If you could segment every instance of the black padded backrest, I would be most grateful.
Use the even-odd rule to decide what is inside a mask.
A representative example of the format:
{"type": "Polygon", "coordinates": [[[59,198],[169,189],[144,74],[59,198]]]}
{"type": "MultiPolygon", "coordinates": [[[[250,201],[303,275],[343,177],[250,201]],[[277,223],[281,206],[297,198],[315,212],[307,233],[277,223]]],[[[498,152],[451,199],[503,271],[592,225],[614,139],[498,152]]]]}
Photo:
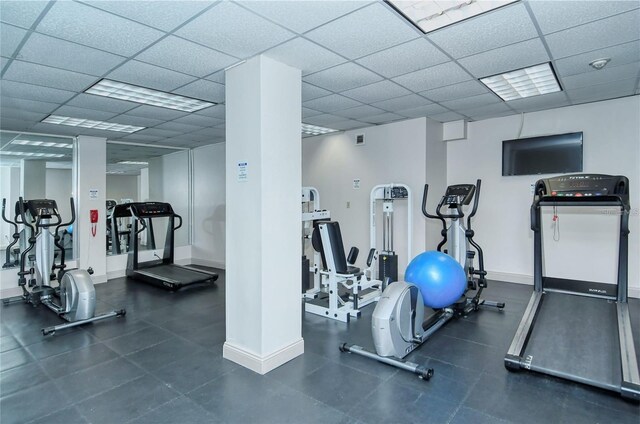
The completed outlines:
{"type": "Polygon", "coordinates": [[[311,242],[313,249],[321,254],[322,265],[322,269],[326,270],[327,268],[325,255],[323,247],[321,234],[318,226],[314,224],[314,228],[312,234],[311,242]]]}
{"type": "Polygon", "coordinates": [[[341,234],[339,223],[334,221],[335,222],[327,222],[326,224],[329,237],[333,254],[334,263],[336,268],[335,272],[339,274],[348,274],[348,267],[342,239],[341,234]]]}

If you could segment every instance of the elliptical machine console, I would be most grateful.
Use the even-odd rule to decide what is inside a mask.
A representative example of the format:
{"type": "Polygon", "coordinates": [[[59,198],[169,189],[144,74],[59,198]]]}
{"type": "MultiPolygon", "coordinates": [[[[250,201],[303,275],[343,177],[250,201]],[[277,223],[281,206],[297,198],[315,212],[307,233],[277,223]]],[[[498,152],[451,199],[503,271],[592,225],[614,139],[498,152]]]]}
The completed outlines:
{"type": "Polygon", "coordinates": [[[96,294],[90,275],[86,270],[76,269],[66,270],[65,251],[59,232],[60,228],[70,226],[75,220],[75,208],[73,198],[70,199],[72,217],[69,222],[63,223],[55,200],[48,199],[24,200],[20,197],[19,204],[21,223],[31,230],[27,248],[21,252],[18,284],[22,289],[22,295],[4,300],[4,305],[20,301],[36,306],[43,304],[67,322],[62,324],[41,329],[44,335],[54,334],[58,330],[108,318],[125,315],[126,311],[122,309],[95,316],[96,294]],[[25,270],[25,263],[30,251],[36,248],[34,269],[25,270]],[[60,251],[60,263],[55,265],[54,256],[54,244],[60,251]],[[59,283],[56,287],[51,286],[50,282],[57,279],[59,283]],[[53,235],[48,229],[52,227],[56,227],[53,235]],[[54,274],[56,269],[59,270],[58,275],[54,274]]]}

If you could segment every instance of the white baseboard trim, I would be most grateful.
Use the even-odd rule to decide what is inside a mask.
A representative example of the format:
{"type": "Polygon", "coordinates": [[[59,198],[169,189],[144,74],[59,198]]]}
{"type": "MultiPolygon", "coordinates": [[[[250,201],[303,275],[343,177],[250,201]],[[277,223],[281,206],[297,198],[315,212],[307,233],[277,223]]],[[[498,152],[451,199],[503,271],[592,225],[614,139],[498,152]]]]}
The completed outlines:
{"type": "Polygon", "coordinates": [[[192,258],[191,260],[191,264],[195,265],[204,266],[221,269],[225,269],[225,264],[224,262],[208,260],[206,259],[196,258],[192,258]]]}
{"type": "Polygon", "coordinates": [[[117,270],[112,270],[107,272],[107,277],[109,280],[112,279],[121,278],[126,276],[126,270],[124,269],[121,269],[117,270]]]}
{"type": "Polygon", "coordinates": [[[302,338],[285,347],[277,351],[263,357],[257,355],[227,341],[223,346],[223,358],[230,360],[255,372],[263,375],[285,363],[304,353],[304,341],[302,338]]]}
{"type": "Polygon", "coordinates": [[[640,288],[632,287],[628,289],[628,296],[632,298],[640,298],[640,288]]]}
{"type": "Polygon", "coordinates": [[[22,289],[19,287],[10,287],[12,288],[8,288],[0,290],[0,298],[3,299],[11,297],[18,296],[22,295],[22,289]]]}
{"type": "Polygon", "coordinates": [[[533,285],[533,276],[531,275],[519,274],[494,271],[487,271],[487,279],[507,282],[520,284],[533,285]]]}

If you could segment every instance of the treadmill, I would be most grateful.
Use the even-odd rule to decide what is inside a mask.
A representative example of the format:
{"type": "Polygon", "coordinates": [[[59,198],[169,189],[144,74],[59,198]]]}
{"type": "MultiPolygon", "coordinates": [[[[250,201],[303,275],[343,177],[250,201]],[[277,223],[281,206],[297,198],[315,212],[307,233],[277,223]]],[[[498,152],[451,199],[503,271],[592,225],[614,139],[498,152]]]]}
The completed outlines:
{"type": "Polygon", "coordinates": [[[185,266],[174,264],[174,232],[182,226],[182,218],[174,212],[170,204],[161,202],[136,202],[127,204],[133,219],[131,227],[131,234],[130,239],[131,247],[128,254],[127,268],[126,273],[128,277],[173,291],[195,284],[213,283],[219,278],[217,274],[185,266]],[[153,219],[167,217],[168,219],[166,238],[162,258],[145,262],[139,262],[139,243],[138,236],[145,230],[150,230],[147,220],[150,223],[153,219]],[[175,218],[179,219],[179,225],[175,225],[175,218]]]}
{"type": "Polygon", "coordinates": [[[534,232],[534,291],[505,358],[506,369],[513,371],[523,369],[542,373],[617,392],[627,399],[640,400],[640,378],[633,340],[627,297],[628,281],[628,243],[630,206],[629,201],[629,182],[626,177],[595,174],[564,175],[536,182],[534,199],[531,208],[531,227],[534,232]],[[601,208],[607,206],[618,206],[620,211],[620,227],[617,280],[616,284],[549,277],[543,274],[541,210],[543,206],[573,206],[601,208]]]}

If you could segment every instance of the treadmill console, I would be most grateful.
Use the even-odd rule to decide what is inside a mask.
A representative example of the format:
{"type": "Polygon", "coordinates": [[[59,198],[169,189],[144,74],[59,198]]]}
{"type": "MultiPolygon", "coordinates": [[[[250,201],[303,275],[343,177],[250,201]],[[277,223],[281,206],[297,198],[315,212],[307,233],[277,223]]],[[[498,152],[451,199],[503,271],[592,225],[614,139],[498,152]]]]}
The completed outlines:
{"type": "Polygon", "coordinates": [[[55,200],[47,199],[38,199],[34,200],[29,200],[25,201],[26,209],[33,218],[39,217],[42,219],[49,219],[55,216],[59,216],[57,208],[57,204],[55,200]]]}
{"type": "Polygon", "coordinates": [[[577,174],[554,177],[547,179],[541,179],[536,183],[535,194],[546,198],[552,197],[557,198],[563,197],[565,201],[588,199],[595,200],[594,197],[613,196],[628,197],[629,193],[629,182],[627,178],[623,176],[616,176],[600,174],[577,174]]]}
{"type": "Polygon", "coordinates": [[[472,199],[475,192],[475,185],[471,184],[460,184],[456,185],[452,185],[447,187],[444,197],[444,204],[452,206],[459,205],[469,205],[472,199]]]}
{"type": "Polygon", "coordinates": [[[141,217],[146,217],[167,216],[174,215],[174,211],[169,203],[159,202],[140,202],[136,203],[131,203],[130,206],[133,210],[136,216],[141,217]]]}

